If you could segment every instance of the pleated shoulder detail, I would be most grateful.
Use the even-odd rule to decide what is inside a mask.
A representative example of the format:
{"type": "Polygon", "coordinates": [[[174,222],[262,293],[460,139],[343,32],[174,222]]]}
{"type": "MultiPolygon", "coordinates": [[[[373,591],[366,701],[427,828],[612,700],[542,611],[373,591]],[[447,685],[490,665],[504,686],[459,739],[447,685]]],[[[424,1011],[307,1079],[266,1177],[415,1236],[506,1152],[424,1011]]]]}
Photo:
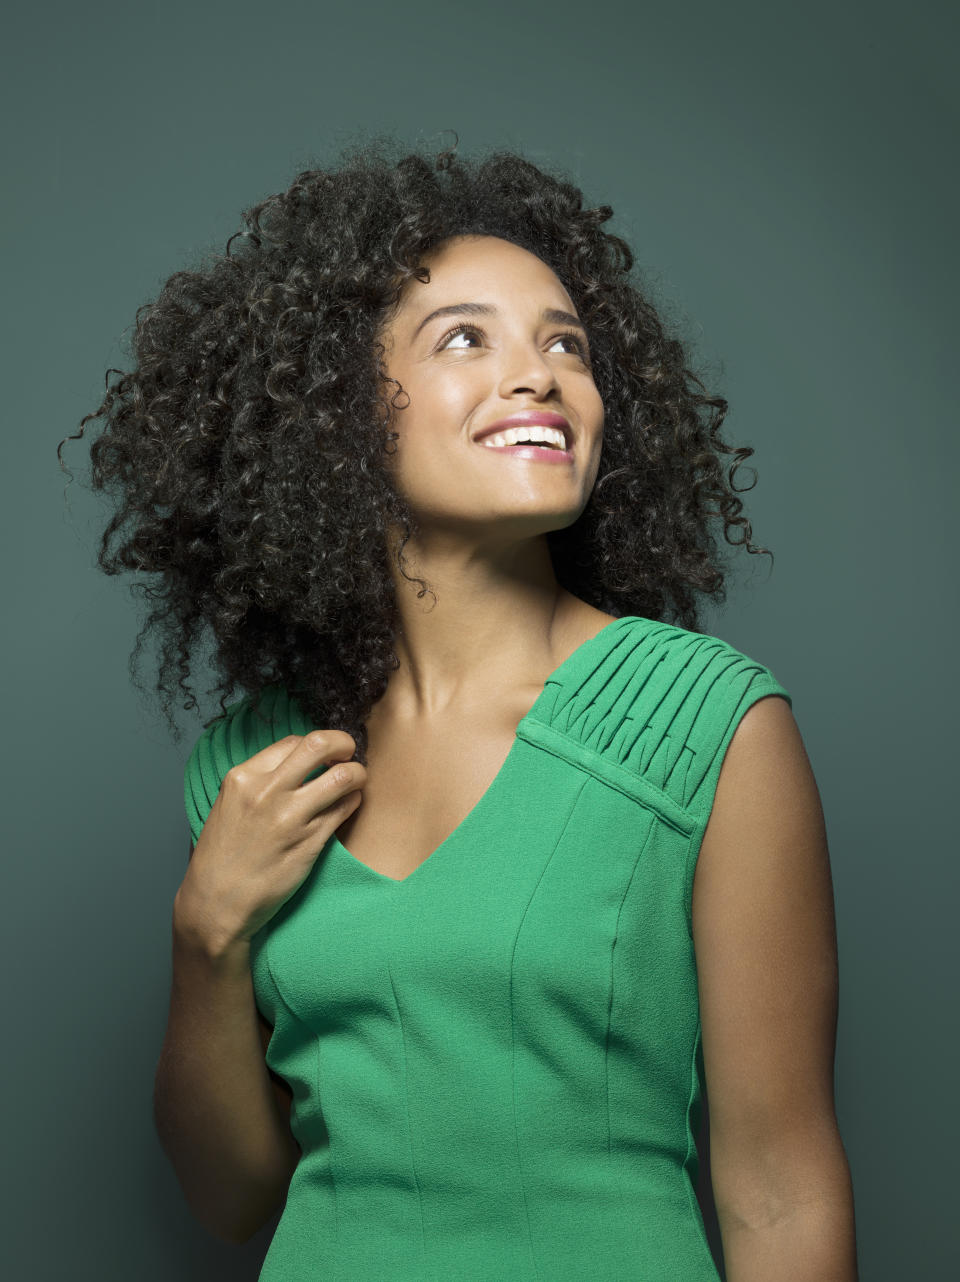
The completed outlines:
{"type": "Polygon", "coordinates": [[[769,669],[720,638],[637,616],[624,616],[605,627],[596,639],[604,643],[584,648],[583,660],[549,678],[543,693],[521,725],[525,738],[568,758],[661,811],[662,818],[688,832],[704,808],[710,807],[719,765],[717,761],[747,706],[766,694],[781,694],[792,705],[791,697],[769,669]]]}

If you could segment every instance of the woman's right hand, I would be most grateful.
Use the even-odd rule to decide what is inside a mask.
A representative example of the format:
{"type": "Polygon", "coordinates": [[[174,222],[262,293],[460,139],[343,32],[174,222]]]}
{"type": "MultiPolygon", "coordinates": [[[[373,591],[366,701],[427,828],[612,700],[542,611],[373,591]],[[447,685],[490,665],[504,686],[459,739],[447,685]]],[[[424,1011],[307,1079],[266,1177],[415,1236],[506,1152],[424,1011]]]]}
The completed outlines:
{"type": "Polygon", "coordinates": [[[327,840],[361,802],[367,771],[361,763],[350,760],[356,749],[354,738],[342,730],[312,730],[307,736],[288,735],[228,770],[192,853],[187,873],[175,897],[175,922],[216,950],[249,940],[270,919],[305,880],[327,840]],[[303,780],[326,762],[329,768],[306,784],[303,780]]]}

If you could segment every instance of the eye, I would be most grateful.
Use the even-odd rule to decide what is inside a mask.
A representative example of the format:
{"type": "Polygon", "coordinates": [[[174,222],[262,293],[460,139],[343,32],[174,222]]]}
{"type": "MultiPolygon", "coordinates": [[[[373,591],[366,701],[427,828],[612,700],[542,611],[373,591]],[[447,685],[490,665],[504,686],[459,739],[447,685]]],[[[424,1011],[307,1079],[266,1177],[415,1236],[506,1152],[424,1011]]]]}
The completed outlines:
{"type": "Polygon", "coordinates": [[[574,345],[579,355],[585,358],[587,353],[585,340],[583,340],[579,334],[567,331],[557,336],[553,341],[554,343],[564,341],[571,343],[574,345]]]}
{"type": "MultiPolygon", "coordinates": [[[[438,350],[446,349],[453,338],[460,334],[470,333],[484,338],[484,331],[475,325],[467,323],[461,323],[446,333],[438,345],[438,350]]],[[[578,355],[585,360],[588,360],[586,344],[579,334],[571,331],[565,331],[554,338],[551,343],[551,347],[560,342],[573,343],[578,355]]]]}
{"type": "Polygon", "coordinates": [[[465,323],[461,323],[449,331],[447,333],[438,345],[438,349],[443,349],[447,347],[451,339],[460,334],[469,333],[482,335],[482,331],[475,326],[465,323]]]}

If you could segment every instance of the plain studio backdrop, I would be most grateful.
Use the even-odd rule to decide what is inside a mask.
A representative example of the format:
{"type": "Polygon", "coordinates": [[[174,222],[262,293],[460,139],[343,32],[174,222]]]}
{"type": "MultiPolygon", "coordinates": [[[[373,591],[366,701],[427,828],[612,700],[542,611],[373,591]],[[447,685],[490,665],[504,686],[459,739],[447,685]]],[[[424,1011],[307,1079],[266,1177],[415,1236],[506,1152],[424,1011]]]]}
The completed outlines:
{"type": "MultiPolygon", "coordinates": [[[[608,203],[667,316],[692,343],[707,385],[730,400],[723,436],[757,451],[738,475],[755,536],[776,559],[736,553],[728,605],[703,624],[773,670],[789,691],[822,794],[834,875],[841,977],[836,1087],[839,1122],[853,1173],[861,1278],[874,1282],[955,1276],[955,924],[959,861],[954,831],[957,596],[953,521],[958,459],[956,398],[957,10],[947,4],[707,3],[403,4],[332,7],[300,0],[68,4],[62,1],[8,13],[2,54],[4,323],[5,813],[4,1273],[19,1280],[172,1282],[256,1279],[274,1224],[242,1248],[219,1243],[193,1221],[153,1130],[150,1095],[168,1009],[170,911],[189,847],[182,793],[183,763],[202,721],[181,713],[183,741],[174,744],[157,706],[131,684],[128,663],[144,601],[94,567],[105,511],[84,487],[88,444],[68,441],[63,457],[78,479],[66,489],[55,448],[101,400],[108,367],[130,368],[125,342],[137,308],[173,273],[241,228],[240,209],[287,185],[299,168],[329,163],[357,133],[394,132],[412,148],[458,146],[465,156],[496,145],[566,169],[591,203],[608,203]]],[[[140,675],[152,687],[149,652],[140,675]]]]}

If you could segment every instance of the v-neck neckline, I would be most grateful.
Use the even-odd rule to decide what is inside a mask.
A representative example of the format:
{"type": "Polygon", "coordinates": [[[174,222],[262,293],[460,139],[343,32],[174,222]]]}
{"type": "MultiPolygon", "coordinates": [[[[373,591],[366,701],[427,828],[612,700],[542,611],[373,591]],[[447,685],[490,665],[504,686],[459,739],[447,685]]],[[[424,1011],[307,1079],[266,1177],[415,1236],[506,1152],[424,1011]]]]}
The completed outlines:
{"type": "Polygon", "coordinates": [[[334,831],[331,838],[332,848],[360,871],[381,882],[397,888],[405,886],[420,875],[428,866],[435,863],[437,856],[449,848],[468,826],[472,826],[481,812],[486,810],[508,771],[521,743],[520,729],[528,719],[534,719],[539,706],[547,696],[548,686],[557,683],[603,638],[607,638],[611,630],[629,620],[638,620],[641,616],[626,615],[610,620],[596,633],[582,642],[545,678],[542,688],[526,714],[518,721],[509,750],[500,767],[478,800],[451,831],[412,871],[402,878],[394,878],[380,872],[350,853],[334,831]]]}

